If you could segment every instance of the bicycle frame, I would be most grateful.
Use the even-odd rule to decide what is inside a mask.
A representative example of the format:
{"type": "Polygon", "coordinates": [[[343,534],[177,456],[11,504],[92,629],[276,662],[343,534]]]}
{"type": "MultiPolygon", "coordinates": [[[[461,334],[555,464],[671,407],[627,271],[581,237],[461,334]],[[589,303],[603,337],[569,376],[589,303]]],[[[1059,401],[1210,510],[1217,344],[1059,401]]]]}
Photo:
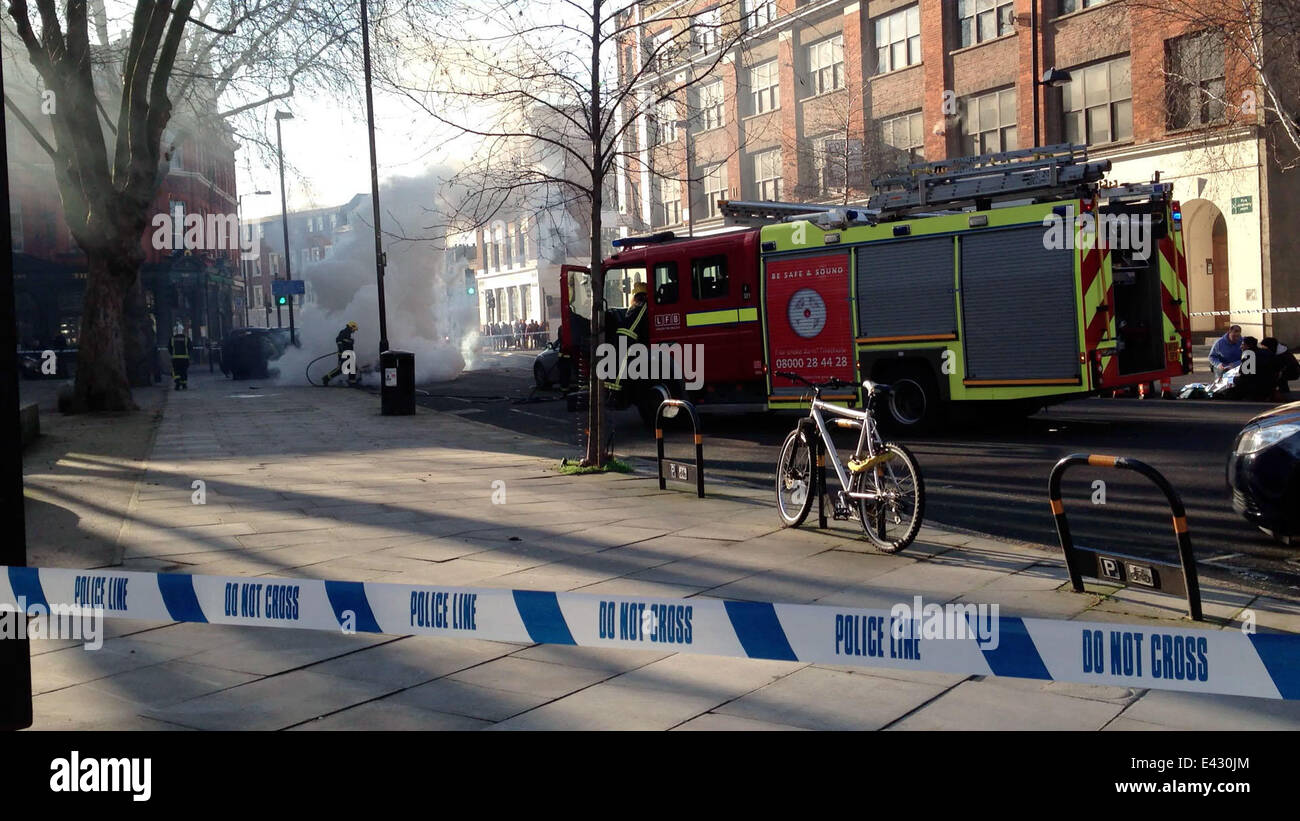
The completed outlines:
{"type": "Polygon", "coordinates": [[[813,420],[817,428],[823,444],[823,448],[834,470],[842,492],[852,498],[877,499],[878,493],[854,493],[849,491],[850,482],[831,439],[823,412],[835,417],[835,423],[842,425],[856,426],[861,429],[855,454],[860,455],[865,454],[869,459],[878,453],[879,436],[875,435],[875,424],[869,409],[857,410],[836,405],[822,400],[818,391],[812,398],[809,418],[813,420]]]}

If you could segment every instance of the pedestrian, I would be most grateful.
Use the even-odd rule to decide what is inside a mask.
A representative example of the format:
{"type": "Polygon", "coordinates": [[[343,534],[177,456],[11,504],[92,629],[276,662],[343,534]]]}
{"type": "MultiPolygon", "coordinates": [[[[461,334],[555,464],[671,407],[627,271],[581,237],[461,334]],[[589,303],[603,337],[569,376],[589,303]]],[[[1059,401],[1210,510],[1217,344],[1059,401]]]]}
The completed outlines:
{"type": "Polygon", "coordinates": [[[1278,378],[1276,357],[1269,349],[1260,347],[1255,337],[1243,337],[1241,341],[1242,351],[1240,372],[1234,380],[1229,398],[1251,401],[1270,401],[1275,398],[1278,378]]]}
{"type": "Polygon", "coordinates": [[[190,345],[185,333],[183,325],[179,323],[175,327],[169,346],[174,386],[174,391],[188,390],[187,381],[190,358],[190,345]]]}
{"type": "Polygon", "coordinates": [[[1293,353],[1285,346],[1280,344],[1275,337],[1266,337],[1259,341],[1260,347],[1266,349],[1272,354],[1276,375],[1275,387],[1279,394],[1279,401],[1281,401],[1280,395],[1289,392],[1289,381],[1300,379],[1300,364],[1293,353]]]}
{"type": "MultiPolygon", "coordinates": [[[[345,352],[353,352],[355,343],[353,336],[359,327],[355,321],[349,321],[346,325],[336,336],[336,342],[338,365],[324,376],[322,385],[327,387],[332,378],[342,375],[344,364],[345,352]]],[[[356,385],[357,379],[355,368],[355,362],[351,371],[347,376],[347,385],[356,385]]]]}
{"type": "Polygon", "coordinates": [[[1212,373],[1218,379],[1223,373],[1239,364],[1242,358],[1242,334],[1240,325],[1232,325],[1226,334],[1215,342],[1208,357],[1212,373]]]}

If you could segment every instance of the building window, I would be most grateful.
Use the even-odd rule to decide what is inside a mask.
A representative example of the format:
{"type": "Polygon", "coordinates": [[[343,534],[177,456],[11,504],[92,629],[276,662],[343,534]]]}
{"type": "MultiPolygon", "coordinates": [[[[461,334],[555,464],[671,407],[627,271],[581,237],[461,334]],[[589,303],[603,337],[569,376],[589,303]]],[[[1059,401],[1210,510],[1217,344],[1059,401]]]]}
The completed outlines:
{"type": "Polygon", "coordinates": [[[755,67],[750,70],[751,113],[756,114],[762,113],[779,108],[779,75],[778,64],[776,60],[771,60],[755,67]]]}
{"type": "Polygon", "coordinates": [[[903,68],[921,62],[921,50],[919,14],[919,6],[914,5],[876,19],[874,23],[877,54],[877,73],[883,73],[903,68]]]}
{"type": "Polygon", "coordinates": [[[1060,13],[1063,15],[1076,11],[1083,8],[1087,8],[1100,5],[1108,0],[1060,0],[1060,13]]]}
{"type": "Polygon", "coordinates": [[[742,0],[742,13],[745,18],[747,29],[757,29],[769,24],[775,20],[777,16],[776,4],[775,0],[742,0]]]}
{"type": "Polygon", "coordinates": [[[901,166],[924,161],[924,136],[922,115],[920,111],[881,120],[880,125],[882,143],[894,151],[888,152],[894,155],[896,164],[901,166]]]}
{"type": "Polygon", "coordinates": [[[1179,129],[1205,125],[1224,119],[1225,74],[1225,50],[1223,33],[1219,31],[1206,31],[1166,41],[1166,80],[1168,128],[1179,129]]]}
{"type": "Polygon", "coordinates": [[[516,256],[522,265],[527,259],[527,252],[525,239],[527,230],[527,221],[521,221],[516,236],[516,256]]]}
{"type": "Polygon", "coordinates": [[[1017,101],[1015,89],[1008,89],[966,99],[962,128],[963,154],[974,155],[1014,150],[1018,147],[1017,128],[1017,101]]]}
{"type": "Polygon", "coordinates": [[[674,143],[678,140],[678,116],[676,104],[670,99],[657,104],[651,123],[654,130],[652,137],[654,146],[674,143]]]}
{"type": "Polygon", "coordinates": [[[958,26],[960,33],[960,46],[965,47],[1015,32],[1014,3],[1009,0],[958,0],[957,7],[958,26]]]}
{"type": "Polygon", "coordinates": [[[177,200],[169,200],[169,215],[172,221],[172,228],[173,232],[171,250],[175,251],[184,249],[184,233],[183,226],[185,214],[185,202],[177,200]]]}
{"type": "Polygon", "coordinates": [[[699,96],[700,102],[702,131],[705,131],[721,127],[724,123],[724,89],[722,80],[718,80],[701,86],[699,96]]]}
{"type": "Polygon", "coordinates": [[[1132,139],[1132,116],[1130,62],[1128,56],[1119,59],[1070,70],[1073,80],[1061,88],[1065,140],[1071,143],[1101,144],[1132,139]]]}
{"type": "Polygon", "coordinates": [[[780,201],[782,194],[782,172],[781,153],[780,149],[776,149],[755,154],[753,158],[755,189],[758,200],[771,201],[780,201]]]}
{"type": "Polygon", "coordinates": [[[843,192],[850,186],[861,188],[865,180],[862,145],[861,139],[847,139],[840,137],[830,137],[816,140],[813,156],[814,177],[821,195],[843,192]]]}
{"type": "Polygon", "coordinates": [[[812,92],[815,95],[839,89],[844,87],[844,56],[842,35],[835,36],[809,46],[807,54],[809,71],[809,79],[812,92]]]}
{"type": "Polygon", "coordinates": [[[728,198],[727,168],[726,163],[720,163],[708,168],[703,177],[703,185],[706,201],[707,213],[708,217],[720,216],[719,201],[728,198]]]}
{"type": "Polygon", "coordinates": [[[280,274],[280,255],[277,253],[271,253],[269,256],[269,268],[272,278],[278,278],[280,274]]]}
{"type": "Polygon", "coordinates": [[[718,47],[721,21],[721,10],[719,6],[704,10],[694,16],[692,25],[696,44],[701,51],[708,51],[718,47]]]}
{"type": "Polygon", "coordinates": [[[661,177],[658,181],[659,193],[659,206],[657,215],[657,224],[667,226],[675,225],[681,222],[681,180],[661,177]]]}
{"type": "Polygon", "coordinates": [[[656,71],[663,71],[672,63],[673,51],[673,32],[671,28],[665,28],[650,35],[647,47],[647,64],[652,64],[656,71]]]}

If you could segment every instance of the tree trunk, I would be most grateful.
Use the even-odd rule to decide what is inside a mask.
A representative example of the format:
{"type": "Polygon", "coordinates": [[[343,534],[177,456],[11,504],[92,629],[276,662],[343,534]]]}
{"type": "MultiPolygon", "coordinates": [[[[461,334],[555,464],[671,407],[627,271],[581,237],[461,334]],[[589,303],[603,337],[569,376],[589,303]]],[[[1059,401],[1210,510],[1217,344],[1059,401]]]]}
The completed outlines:
{"type": "Polygon", "coordinates": [[[153,384],[152,362],[156,337],[146,301],[142,282],[137,274],[134,282],[125,295],[123,318],[123,333],[125,365],[128,382],[131,387],[147,387],[153,384]]]}
{"type": "Polygon", "coordinates": [[[592,292],[591,329],[588,354],[589,372],[588,437],[584,465],[600,467],[605,463],[606,420],[603,381],[598,378],[597,351],[604,338],[605,310],[604,289],[605,277],[602,265],[601,250],[601,198],[598,193],[592,200],[590,251],[590,267],[592,292]]]}
{"type": "Polygon", "coordinates": [[[126,370],[123,325],[126,295],[134,278],[133,269],[123,272],[123,264],[110,250],[87,252],[87,272],[86,287],[78,345],[78,363],[71,412],[135,410],[126,370]]]}

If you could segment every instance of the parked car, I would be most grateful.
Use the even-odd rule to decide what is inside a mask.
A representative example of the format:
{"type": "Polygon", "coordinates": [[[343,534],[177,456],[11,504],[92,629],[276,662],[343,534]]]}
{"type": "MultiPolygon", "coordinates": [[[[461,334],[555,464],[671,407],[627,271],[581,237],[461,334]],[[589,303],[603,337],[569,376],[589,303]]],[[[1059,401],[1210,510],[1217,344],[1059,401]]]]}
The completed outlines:
{"type": "Polygon", "coordinates": [[[570,380],[569,360],[562,357],[559,349],[560,344],[557,339],[547,344],[546,348],[535,357],[533,371],[536,383],[539,388],[545,389],[555,385],[562,387],[567,387],[570,380]]]}
{"type": "Polygon", "coordinates": [[[268,363],[279,358],[290,344],[290,334],[288,328],[241,328],[230,332],[222,342],[220,362],[223,373],[237,380],[254,378],[260,379],[269,377],[268,363]]]}
{"type": "Polygon", "coordinates": [[[1227,465],[1227,481],[1232,494],[1233,509],[1248,521],[1279,541],[1288,544],[1300,537],[1300,402],[1292,402],[1274,408],[1253,418],[1236,437],[1227,465]]]}

